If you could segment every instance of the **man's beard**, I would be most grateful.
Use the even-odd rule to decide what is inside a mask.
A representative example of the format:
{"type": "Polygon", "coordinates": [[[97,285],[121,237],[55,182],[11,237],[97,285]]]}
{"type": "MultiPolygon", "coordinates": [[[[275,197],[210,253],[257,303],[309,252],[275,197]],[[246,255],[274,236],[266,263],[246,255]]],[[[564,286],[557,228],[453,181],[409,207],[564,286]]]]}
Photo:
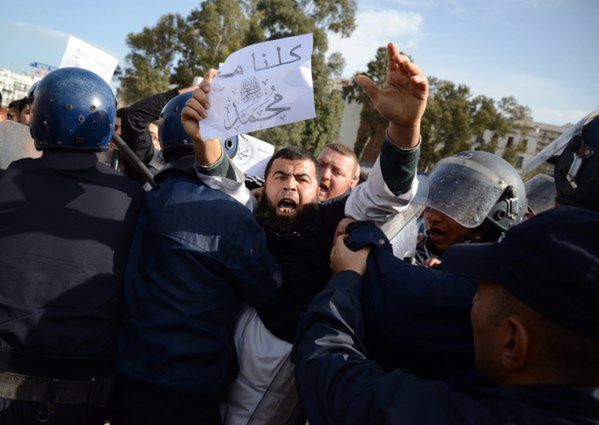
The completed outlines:
{"type": "Polygon", "coordinates": [[[316,209],[316,203],[306,204],[299,206],[296,215],[292,217],[284,216],[278,216],[276,213],[276,207],[268,201],[265,193],[263,193],[254,212],[258,224],[266,231],[271,233],[282,234],[297,232],[302,226],[313,214],[316,209]]]}

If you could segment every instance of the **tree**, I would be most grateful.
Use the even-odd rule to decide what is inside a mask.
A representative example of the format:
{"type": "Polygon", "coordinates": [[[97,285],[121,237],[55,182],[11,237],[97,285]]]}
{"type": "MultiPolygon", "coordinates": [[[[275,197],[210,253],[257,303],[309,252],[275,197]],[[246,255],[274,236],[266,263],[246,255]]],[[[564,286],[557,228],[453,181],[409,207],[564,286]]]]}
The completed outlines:
{"type": "Polygon", "coordinates": [[[231,53],[248,44],[312,32],[314,40],[312,66],[316,115],[315,119],[257,132],[256,136],[278,145],[300,144],[313,152],[319,151],[325,144],[336,141],[343,110],[343,101],[339,92],[335,90],[332,78],[338,75],[343,63],[341,54],[332,54],[327,63],[325,56],[328,48],[327,31],[347,36],[354,30],[356,5],[355,0],[246,0],[241,2],[230,0],[206,0],[185,19],[177,15],[164,15],[154,28],[145,28],[140,34],[129,34],[127,41],[132,50],[128,57],[128,66],[120,83],[126,100],[135,99],[166,89],[169,83],[184,85],[190,84],[194,76],[202,75],[210,68],[215,68],[231,53]]]}
{"type": "MultiPolygon", "coordinates": [[[[368,139],[387,127],[388,123],[374,108],[370,99],[364,91],[359,87],[354,80],[349,85],[343,88],[343,98],[346,100],[356,102],[363,105],[360,118],[365,127],[361,126],[359,130],[354,148],[355,153],[359,157],[368,139]]],[[[382,87],[385,81],[388,63],[387,58],[387,48],[384,46],[377,49],[374,60],[370,61],[367,65],[367,70],[364,74],[368,76],[377,86],[382,87]]]]}
{"type": "Polygon", "coordinates": [[[203,2],[199,9],[194,9],[186,19],[185,24],[179,31],[179,46],[180,58],[173,77],[173,81],[181,85],[189,86],[195,76],[203,76],[211,68],[217,68],[230,54],[244,46],[249,27],[249,22],[239,1],[233,0],[213,0],[203,2]]]}
{"type": "Polygon", "coordinates": [[[168,89],[173,61],[178,51],[178,32],[185,22],[179,14],[168,14],[162,16],[154,27],[146,27],[138,34],[130,33],[127,37],[127,45],[132,49],[127,56],[127,66],[121,79],[122,97],[127,104],[148,96],[168,89]]]}
{"type": "MultiPolygon", "coordinates": [[[[482,95],[474,96],[468,86],[429,76],[429,96],[426,110],[421,125],[422,142],[419,168],[423,171],[428,171],[441,159],[461,151],[473,149],[476,140],[482,141],[483,130],[492,130],[494,134],[490,142],[479,147],[479,149],[495,152],[498,138],[519,128],[521,122],[530,117],[530,109],[521,105],[512,97],[506,97],[497,102],[493,99],[482,95]]],[[[363,104],[361,116],[362,130],[358,132],[355,148],[356,154],[360,154],[368,138],[385,130],[388,124],[372,107],[369,97],[353,82],[351,85],[344,89],[344,98],[363,104]]],[[[387,65],[386,48],[381,46],[376,52],[375,58],[368,65],[365,74],[381,87],[385,82],[387,65]]]]}

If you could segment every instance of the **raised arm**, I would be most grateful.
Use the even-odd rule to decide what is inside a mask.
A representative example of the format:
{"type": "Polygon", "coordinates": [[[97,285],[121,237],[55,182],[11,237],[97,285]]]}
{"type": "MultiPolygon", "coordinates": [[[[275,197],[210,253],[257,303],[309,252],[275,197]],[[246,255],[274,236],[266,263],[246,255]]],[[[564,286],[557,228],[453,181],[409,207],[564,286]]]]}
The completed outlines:
{"type": "Polygon", "coordinates": [[[367,182],[356,188],[349,199],[345,211],[348,216],[358,219],[370,219],[381,223],[387,221],[407,205],[417,189],[416,170],[419,154],[420,132],[420,123],[425,110],[428,94],[428,81],[417,65],[413,64],[408,57],[400,53],[394,43],[389,43],[388,48],[388,57],[387,82],[382,89],[378,87],[366,76],[357,76],[356,81],[367,93],[378,112],[389,121],[386,138],[381,149],[381,153],[369,175],[367,182]]]}
{"type": "Polygon", "coordinates": [[[198,178],[210,187],[228,194],[251,210],[255,205],[255,199],[246,187],[244,174],[233,164],[225,153],[219,139],[203,140],[200,129],[200,121],[207,117],[210,106],[208,95],[211,90],[211,84],[219,71],[210,69],[187,103],[181,114],[181,120],[186,132],[191,138],[193,142],[196,162],[195,167],[198,178]]]}
{"type": "Polygon", "coordinates": [[[363,285],[375,282],[362,283],[362,275],[366,266],[366,251],[351,252],[345,245],[344,236],[339,236],[331,257],[331,266],[335,273],[323,291],[316,296],[300,323],[295,355],[296,379],[301,402],[312,425],[328,424],[405,423],[449,424],[466,423],[495,423],[492,416],[474,400],[454,392],[444,383],[420,379],[402,368],[386,374],[377,364],[366,358],[362,304],[363,285]]]}

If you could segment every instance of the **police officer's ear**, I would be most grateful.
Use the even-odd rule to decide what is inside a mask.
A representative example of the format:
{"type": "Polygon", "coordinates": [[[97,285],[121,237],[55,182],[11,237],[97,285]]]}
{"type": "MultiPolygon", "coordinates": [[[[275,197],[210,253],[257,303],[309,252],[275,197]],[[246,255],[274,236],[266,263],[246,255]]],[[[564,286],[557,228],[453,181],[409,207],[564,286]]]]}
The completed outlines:
{"type": "Polygon", "coordinates": [[[510,314],[503,319],[503,323],[498,332],[501,332],[501,352],[500,359],[501,363],[506,370],[513,371],[518,370],[525,366],[527,357],[529,352],[530,334],[522,318],[518,315],[514,314],[510,314]]]}

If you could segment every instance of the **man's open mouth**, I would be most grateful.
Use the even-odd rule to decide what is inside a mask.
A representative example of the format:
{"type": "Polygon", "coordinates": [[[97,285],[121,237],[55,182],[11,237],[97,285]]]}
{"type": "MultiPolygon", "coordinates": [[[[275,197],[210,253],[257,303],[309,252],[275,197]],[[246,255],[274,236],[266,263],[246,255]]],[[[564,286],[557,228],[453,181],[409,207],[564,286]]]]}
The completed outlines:
{"type": "Polygon", "coordinates": [[[436,242],[444,239],[447,235],[447,233],[437,228],[433,227],[428,230],[428,235],[430,239],[434,242],[436,242]]]}
{"type": "Polygon", "coordinates": [[[297,210],[297,202],[296,202],[292,199],[288,198],[284,198],[279,201],[279,202],[277,206],[277,210],[280,216],[281,215],[295,215],[295,214],[297,210]]]}
{"type": "Polygon", "coordinates": [[[327,196],[329,189],[326,185],[322,184],[320,184],[319,187],[319,197],[322,198],[327,196]]]}

